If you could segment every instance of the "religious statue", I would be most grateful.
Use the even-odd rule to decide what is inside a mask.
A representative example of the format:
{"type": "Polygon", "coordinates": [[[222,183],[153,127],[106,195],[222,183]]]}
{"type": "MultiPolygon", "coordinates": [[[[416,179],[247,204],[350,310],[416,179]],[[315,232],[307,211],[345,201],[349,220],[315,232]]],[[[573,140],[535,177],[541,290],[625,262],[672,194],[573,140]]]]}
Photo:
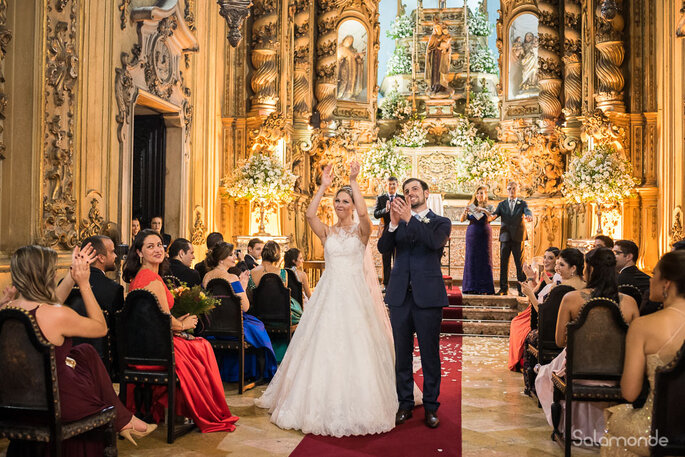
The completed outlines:
{"type": "Polygon", "coordinates": [[[534,90],[538,88],[538,78],[537,74],[538,70],[538,38],[531,32],[527,32],[521,45],[522,51],[521,59],[522,79],[520,87],[521,91],[534,90]]]}
{"type": "Polygon", "coordinates": [[[425,76],[428,87],[427,93],[429,96],[448,97],[455,91],[449,85],[449,73],[451,58],[451,37],[447,28],[443,23],[436,22],[433,27],[433,31],[427,44],[425,64],[425,76]]]}
{"type": "Polygon", "coordinates": [[[337,51],[338,55],[338,99],[356,101],[364,101],[362,93],[365,87],[364,54],[356,50],[354,46],[354,37],[347,34],[338,47],[337,51]]]}

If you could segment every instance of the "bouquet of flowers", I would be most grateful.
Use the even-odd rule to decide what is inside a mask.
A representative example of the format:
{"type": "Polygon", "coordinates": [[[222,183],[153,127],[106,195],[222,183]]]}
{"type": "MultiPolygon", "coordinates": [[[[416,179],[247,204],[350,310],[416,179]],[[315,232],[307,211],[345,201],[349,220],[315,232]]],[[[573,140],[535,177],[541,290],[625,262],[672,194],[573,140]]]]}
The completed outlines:
{"type": "Polygon", "coordinates": [[[490,36],[492,29],[492,27],[487,18],[485,14],[479,5],[474,14],[470,12],[468,20],[469,34],[477,36],[490,36]]]}
{"type": "Polygon", "coordinates": [[[297,178],[291,171],[285,168],[278,158],[260,153],[255,153],[241,166],[235,169],[232,175],[222,180],[223,189],[226,195],[233,198],[253,200],[258,198],[284,202],[290,201],[295,182],[297,178]]]}
{"type": "Polygon", "coordinates": [[[637,179],[632,176],[632,166],[630,162],[620,155],[612,145],[606,144],[601,144],[596,146],[594,150],[589,150],[571,160],[568,170],[563,176],[562,193],[570,200],[577,203],[595,202],[601,205],[611,205],[621,202],[625,197],[629,197],[638,183],[637,179]]]}
{"type": "Polygon", "coordinates": [[[466,148],[465,152],[457,159],[456,170],[457,168],[456,179],[458,183],[482,183],[492,186],[505,179],[509,171],[509,161],[503,149],[498,147],[494,147],[492,140],[475,137],[473,144],[466,148]]]}
{"type": "Polygon", "coordinates": [[[498,74],[498,64],[496,59],[491,50],[488,48],[486,49],[479,49],[472,53],[469,58],[470,66],[470,71],[480,73],[498,74]]]}
{"type": "Polygon", "coordinates": [[[396,148],[393,140],[388,141],[381,139],[371,145],[370,149],[365,152],[361,172],[365,176],[369,178],[385,179],[392,176],[402,179],[410,167],[408,158],[401,154],[396,148]]]}
{"type": "Polygon", "coordinates": [[[495,118],[499,117],[499,111],[497,106],[490,94],[488,90],[484,88],[482,92],[472,93],[470,95],[469,105],[467,106],[466,113],[468,117],[477,118],[495,118]]]}
{"type": "Polygon", "coordinates": [[[195,315],[199,316],[208,312],[220,304],[220,301],[205,293],[201,286],[197,285],[189,288],[184,282],[178,288],[169,283],[169,289],[174,297],[174,305],[171,309],[171,314],[177,318],[186,314],[195,315]]]}
{"type": "Polygon", "coordinates": [[[473,144],[477,137],[477,131],[475,126],[464,116],[459,114],[455,116],[457,119],[457,123],[455,127],[448,132],[450,137],[450,145],[465,148],[469,147],[473,144]]]}
{"type": "Polygon", "coordinates": [[[381,112],[381,119],[397,119],[402,120],[407,118],[410,116],[412,111],[411,104],[407,98],[399,94],[398,90],[394,90],[389,91],[380,103],[379,108],[381,112]]]}
{"type": "Polygon", "coordinates": [[[405,122],[402,126],[399,134],[394,137],[395,142],[397,146],[406,147],[422,147],[428,142],[427,137],[427,130],[423,127],[421,118],[413,117],[405,122]]]}
{"type": "Polygon", "coordinates": [[[411,17],[405,14],[401,16],[397,16],[392,23],[389,30],[385,32],[387,37],[393,39],[399,39],[413,36],[414,29],[414,25],[411,17]]]}
{"type": "Polygon", "coordinates": [[[387,75],[389,76],[403,74],[412,74],[412,63],[411,58],[406,49],[401,46],[397,46],[387,62],[387,75]]]}

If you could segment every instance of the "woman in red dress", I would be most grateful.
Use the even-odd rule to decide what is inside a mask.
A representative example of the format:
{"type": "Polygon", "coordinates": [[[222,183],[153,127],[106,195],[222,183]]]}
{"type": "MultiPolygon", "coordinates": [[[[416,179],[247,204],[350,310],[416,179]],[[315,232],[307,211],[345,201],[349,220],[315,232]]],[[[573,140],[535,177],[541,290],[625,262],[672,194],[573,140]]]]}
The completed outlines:
{"type": "MultiPolygon", "coordinates": [[[[176,407],[181,415],[192,418],[202,432],[233,431],[239,417],[232,416],[228,407],[214,352],[210,344],[203,338],[187,339],[175,334],[173,340],[177,375],[180,383],[180,393],[176,407]]],[[[138,289],[148,290],[156,296],[162,309],[168,313],[173,306],[175,300],[159,275],[160,265],[167,260],[160,235],[155,231],[147,229],[139,233],[129,251],[123,273],[124,280],[130,283],[130,291],[138,289]]],[[[165,386],[154,386],[152,412],[156,421],[160,421],[164,414],[164,408],[169,403],[165,386]]],[[[171,329],[178,333],[194,328],[197,323],[197,316],[186,315],[177,319],[171,316],[171,329]]],[[[134,395],[127,396],[129,409],[134,407],[134,395]]]]}

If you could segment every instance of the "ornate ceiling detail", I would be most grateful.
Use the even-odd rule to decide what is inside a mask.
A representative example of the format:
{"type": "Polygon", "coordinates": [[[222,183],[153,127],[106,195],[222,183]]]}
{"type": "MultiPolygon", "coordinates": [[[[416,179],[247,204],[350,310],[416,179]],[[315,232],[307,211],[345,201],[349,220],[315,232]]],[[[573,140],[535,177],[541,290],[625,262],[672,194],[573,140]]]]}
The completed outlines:
{"type": "Polygon", "coordinates": [[[5,112],[8,102],[8,97],[5,91],[4,85],[5,81],[5,75],[4,68],[8,45],[12,38],[12,33],[7,27],[7,9],[8,7],[7,0],[0,0],[0,160],[5,159],[6,147],[4,140],[4,128],[5,112]]]}
{"type": "Polygon", "coordinates": [[[74,185],[74,128],[77,105],[78,49],[79,4],[77,0],[62,0],[54,3],[48,2],[45,12],[46,16],[46,48],[44,84],[44,97],[45,103],[42,117],[43,133],[43,156],[42,216],[40,243],[47,246],[65,249],[71,249],[77,242],[76,219],[76,205],[74,185]]]}
{"type": "Polygon", "coordinates": [[[251,0],[218,0],[217,2],[220,7],[219,13],[226,21],[228,30],[227,39],[232,47],[236,48],[242,39],[241,29],[244,21],[250,14],[250,8],[252,4],[251,0]]]}

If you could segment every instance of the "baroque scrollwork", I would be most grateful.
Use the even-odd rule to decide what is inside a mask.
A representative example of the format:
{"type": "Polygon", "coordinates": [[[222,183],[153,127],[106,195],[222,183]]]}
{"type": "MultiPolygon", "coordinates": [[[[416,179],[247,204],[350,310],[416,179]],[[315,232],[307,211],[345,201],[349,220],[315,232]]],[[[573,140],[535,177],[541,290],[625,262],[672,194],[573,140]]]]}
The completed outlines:
{"type": "Polygon", "coordinates": [[[679,205],[675,210],[673,214],[673,222],[669,230],[669,235],[672,243],[682,241],[685,237],[685,233],[683,225],[683,213],[682,209],[679,205]]]}
{"type": "Polygon", "coordinates": [[[12,33],[7,27],[7,9],[8,7],[7,0],[0,0],[0,160],[5,159],[6,147],[4,140],[4,128],[5,112],[8,102],[8,97],[4,89],[5,75],[4,68],[8,45],[12,38],[12,33]]]}
{"type": "Polygon", "coordinates": [[[560,152],[556,139],[552,135],[539,133],[534,127],[522,130],[523,136],[517,145],[519,152],[513,159],[514,175],[519,176],[522,189],[528,195],[538,194],[545,195],[553,195],[559,192],[561,183],[561,178],[565,169],[563,156],[560,152]]]}
{"type": "Polygon", "coordinates": [[[125,31],[128,21],[130,4],[132,0],[120,0],[118,7],[121,13],[120,17],[121,25],[121,29],[125,31]]]}
{"type": "Polygon", "coordinates": [[[202,245],[204,243],[206,235],[206,227],[204,221],[204,213],[203,209],[200,205],[196,205],[194,211],[194,219],[193,228],[191,234],[191,243],[196,246],[202,245]]]}
{"type": "Polygon", "coordinates": [[[98,193],[97,196],[93,196],[90,201],[91,207],[88,213],[88,217],[81,220],[78,240],[81,241],[91,236],[102,234],[105,219],[101,214],[98,206],[102,197],[98,193]]]}
{"type": "Polygon", "coordinates": [[[252,0],[218,0],[220,7],[220,14],[226,21],[228,31],[227,38],[232,47],[237,47],[242,39],[241,29],[244,21],[250,14],[250,8],[252,5],[252,0]]]}
{"type": "Polygon", "coordinates": [[[591,114],[586,114],[583,121],[582,130],[586,140],[591,136],[594,140],[595,144],[611,143],[620,151],[627,151],[628,139],[626,130],[622,127],[613,124],[608,116],[600,109],[597,109],[591,114]]]}

